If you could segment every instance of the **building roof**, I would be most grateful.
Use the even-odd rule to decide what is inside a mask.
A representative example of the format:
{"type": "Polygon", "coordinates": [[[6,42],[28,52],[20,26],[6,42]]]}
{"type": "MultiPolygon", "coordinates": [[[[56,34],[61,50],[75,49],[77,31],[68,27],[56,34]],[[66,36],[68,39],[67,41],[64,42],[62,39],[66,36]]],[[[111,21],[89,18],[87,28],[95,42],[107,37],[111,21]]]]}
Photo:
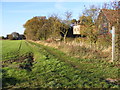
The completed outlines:
{"type": "Polygon", "coordinates": [[[117,10],[105,9],[103,9],[101,10],[106,17],[109,22],[112,23],[116,23],[118,18],[119,18],[119,15],[117,10]]]}
{"type": "Polygon", "coordinates": [[[19,36],[19,33],[15,32],[10,33],[13,34],[18,34],[19,36]]]}

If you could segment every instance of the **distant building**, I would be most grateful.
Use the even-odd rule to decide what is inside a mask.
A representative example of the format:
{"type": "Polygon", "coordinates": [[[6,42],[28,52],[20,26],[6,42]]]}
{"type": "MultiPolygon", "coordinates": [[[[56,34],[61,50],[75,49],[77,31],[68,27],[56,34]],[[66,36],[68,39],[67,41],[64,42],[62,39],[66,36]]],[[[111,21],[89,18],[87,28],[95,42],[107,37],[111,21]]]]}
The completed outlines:
{"type": "Polygon", "coordinates": [[[73,26],[73,34],[76,35],[80,35],[80,25],[75,25],[77,26],[73,26]]]}
{"type": "Polygon", "coordinates": [[[26,39],[24,35],[22,34],[16,33],[18,32],[14,32],[10,34],[8,34],[6,38],[12,40],[19,40],[26,39]]]}
{"type": "Polygon", "coordinates": [[[15,32],[14,32],[10,34],[12,35],[12,37],[17,40],[19,37],[19,33],[15,32]]]}
{"type": "Polygon", "coordinates": [[[78,21],[74,23],[73,30],[73,35],[82,35],[82,33],[85,27],[84,28],[84,24],[81,23],[83,22],[78,21]]]}
{"type": "Polygon", "coordinates": [[[26,39],[25,35],[21,34],[20,34],[18,39],[21,40],[26,39]]]}
{"type": "Polygon", "coordinates": [[[99,34],[105,34],[109,33],[113,25],[114,26],[117,22],[117,18],[120,17],[120,15],[118,15],[118,11],[117,10],[103,9],[102,9],[99,14],[96,24],[97,24],[97,27],[99,31],[99,34]]]}

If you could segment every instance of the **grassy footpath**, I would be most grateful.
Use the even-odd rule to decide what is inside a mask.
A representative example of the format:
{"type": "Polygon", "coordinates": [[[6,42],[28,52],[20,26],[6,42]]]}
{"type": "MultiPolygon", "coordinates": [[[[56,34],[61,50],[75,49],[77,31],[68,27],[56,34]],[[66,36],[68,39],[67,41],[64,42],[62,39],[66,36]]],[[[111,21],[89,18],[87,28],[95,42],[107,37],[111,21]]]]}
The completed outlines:
{"type": "Polygon", "coordinates": [[[72,57],[67,56],[66,54],[54,48],[48,47],[49,46],[44,46],[39,44],[31,43],[39,47],[41,47],[48,52],[48,53],[61,61],[65,62],[67,64],[71,65],[72,67],[84,70],[89,70],[87,71],[92,70],[93,72],[93,70],[97,73],[98,70],[100,74],[101,71],[102,72],[104,76],[111,78],[118,78],[118,66],[117,68],[116,63],[109,63],[105,61],[101,60],[87,59],[80,59],[72,57]]]}
{"type": "MultiPolygon", "coordinates": [[[[31,44],[36,45],[38,47],[42,47],[42,49],[43,49],[48,53],[44,53],[47,54],[47,58],[49,55],[57,59],[61,62],[63,62],[70,67],[76,69],[74,70],[78,70],[80,73],[79,72],[80,76],[78,77],[82,77],[84,79],[83,81],[84,83],[84,80],[92,83],[93,85],[94,86],[90,85],[90,86],[88,84],[88,88],[89,87],[95,87],[93,83],[95,82],[93,81],[98,81],[95,83],[98,83],[98,88],[100,84],[101,85],[100,83],[103,82],[107,84],[106,81],[107,78],[118,79],[118,67],[114,66],[117,64],[111,63],[110,63],[103,61],[98,60],[98,61],[87,59],[82,59],[84,60],[73,58],[74,57],[70,57],[66,55],[64,55],[66,54],[56,49],[45,46],[38,44],[32,43],[31,41],[31,44]]],[[[107,85],[106,86],[107,88],[107,85]]],[[[108,86],[109,88],[109,85],[108,86]]]]}
{"type": "Polygon", "coordinates": [[[117,82],[110,82],[106,80],[108,78],[117,79],[118,71],[118,67],[116,67],[114,63],[109,63],[101,61],[98,60],[98,61],[86,59],[78,59],[71,57],[68,56],[64,53],[56,49],[38,44],[31,42],[22,41],[21,49],[20,50],[23,54],[26,47],[28,51],[31,53],[26,57],[28,58],[20,58],[19,56],[19,60],[14,60],[14,61],[10,63],[6,62],[8,66],[4,66],[2,69],[3,75],[3,87],[6,88],[61,88],[59,87],[64,88],[118,88],[118,86],[117,82]]]}

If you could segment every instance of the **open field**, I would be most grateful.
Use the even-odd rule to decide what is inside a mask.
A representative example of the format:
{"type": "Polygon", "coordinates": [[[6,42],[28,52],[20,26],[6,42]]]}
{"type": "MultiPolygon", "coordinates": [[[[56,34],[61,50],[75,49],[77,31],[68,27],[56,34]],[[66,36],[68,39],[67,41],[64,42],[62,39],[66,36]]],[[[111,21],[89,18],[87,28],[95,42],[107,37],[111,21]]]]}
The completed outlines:
{"type": "Polygon", "coordinates": [[[80,59],[73,57],[71,57],[62,52],[57,49],[41,45],[33,42],[20,40],[13,41],[11,40],[3,40],[2,47],[3,51],[2,56],[2,60],[3,64],[2,73],[3,88],[52,88],[117,88],[119,87],[118,78],[118,66],[114,63],[109,63],[105,61],[96,60],[92,59],[80,59]]]}

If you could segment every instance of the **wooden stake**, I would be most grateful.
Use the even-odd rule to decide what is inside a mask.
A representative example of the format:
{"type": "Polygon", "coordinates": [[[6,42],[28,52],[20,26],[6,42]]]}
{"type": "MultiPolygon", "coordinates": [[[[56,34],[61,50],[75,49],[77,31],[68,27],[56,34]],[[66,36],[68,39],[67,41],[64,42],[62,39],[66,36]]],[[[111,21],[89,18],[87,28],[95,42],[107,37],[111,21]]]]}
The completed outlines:
{"type": "Polygon", "coordinates": [[[115,26],[113,26],[112,29],[112,63],[114,61],[115,57],[115,26]]]}

